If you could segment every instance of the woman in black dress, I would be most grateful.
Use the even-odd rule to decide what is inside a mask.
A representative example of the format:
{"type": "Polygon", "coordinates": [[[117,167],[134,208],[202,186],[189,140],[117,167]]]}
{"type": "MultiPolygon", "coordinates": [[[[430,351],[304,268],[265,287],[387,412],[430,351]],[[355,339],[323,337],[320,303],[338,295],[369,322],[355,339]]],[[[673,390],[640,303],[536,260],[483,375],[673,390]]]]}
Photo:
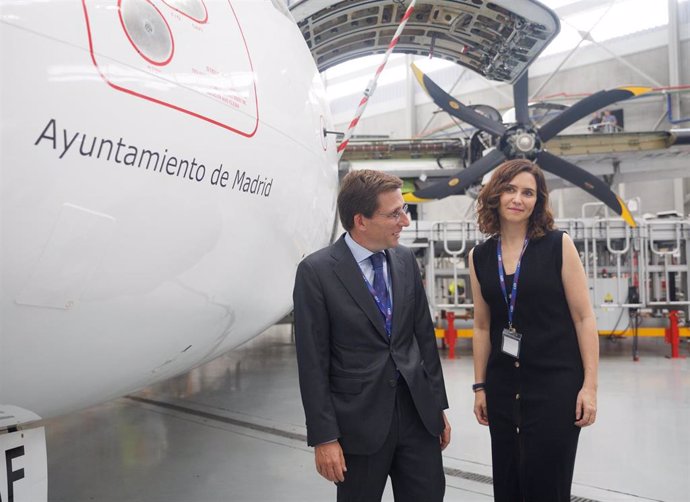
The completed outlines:
{"type": "Polygon", "coordinates": [[[473,341],[475,384],[474,412],[479,423],[490,427],[495,501],[503,502],[569,502],[579,430],[595,422],[599,346],[594,314],[590,302],[586,277],[576,248],[567,234],[554,229],[543,172],[529,160],[519,159],[503,162],[478,197],[478,219],[480,231],[493,236],[470,252],[471,281],[474,307],[474,328],[473,341]]]}

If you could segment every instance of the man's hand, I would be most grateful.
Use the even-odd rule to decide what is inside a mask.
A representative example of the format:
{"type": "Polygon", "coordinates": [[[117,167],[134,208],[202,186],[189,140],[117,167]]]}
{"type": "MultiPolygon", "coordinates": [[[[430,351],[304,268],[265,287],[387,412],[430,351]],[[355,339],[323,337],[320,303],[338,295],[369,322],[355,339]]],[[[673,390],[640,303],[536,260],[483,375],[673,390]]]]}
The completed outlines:
{"type": "Polygon", "coordinates": [[[441,450],[444,450],[449,444],[451,440],[451,427],[444,412],[442,412],[442,415],[444,423],[444,428],[441,434],[440,438],[440,442],[441,450]]]}
{"type": "Polygon", "coordinates": [[[345,478],[344,474],[347,470],[342,449],[338,441],[322,444],[315,446],[315,458],[316,468],[319,474],[331,482],[343,482],[345,478]]]}

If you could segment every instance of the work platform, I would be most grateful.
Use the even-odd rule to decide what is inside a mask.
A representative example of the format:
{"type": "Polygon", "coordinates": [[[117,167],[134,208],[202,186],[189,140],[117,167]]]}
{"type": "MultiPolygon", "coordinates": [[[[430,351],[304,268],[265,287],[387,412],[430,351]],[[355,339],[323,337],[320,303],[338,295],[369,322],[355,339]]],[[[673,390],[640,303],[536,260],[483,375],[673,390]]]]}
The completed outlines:
{"type": "MultiPolygon", "coordinates": [[[[600,335],[612,337],[633,337],[637,348],[637,337],[660,337],[675,338],[675,351],[678,338],[690,338],[690,329],[687,325],[690,287],[690,220],[677,217],[638,219],[636,228],[632,228],[619,218],[588,217],[586,212],[601,209],[601,204],[593,203],[584,205],[582,218],[556,220],[557,227],[568,232],[580,253],[588,280],[600,335]]],[[[446,313],[453,312],[457,338],[470,338],[472,334],[471,314],[473,307],[470,284],[468,257],[470,250],[487,238],[479,230],[475,220],[433,222],[415,221],[403,233],[401,243],[415,249],[425,280],[429,302],[437,321],[437,336],[444,337],[446,313]]]]}

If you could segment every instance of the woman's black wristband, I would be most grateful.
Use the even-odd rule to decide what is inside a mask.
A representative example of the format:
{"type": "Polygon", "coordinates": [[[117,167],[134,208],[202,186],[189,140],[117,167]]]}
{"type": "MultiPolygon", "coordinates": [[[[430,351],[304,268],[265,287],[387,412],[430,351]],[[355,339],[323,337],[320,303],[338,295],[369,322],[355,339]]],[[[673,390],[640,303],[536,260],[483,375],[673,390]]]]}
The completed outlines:
{"type": "Polygon", "coordinates": [[[485,383],[483,382],[479,382],[481,383],[476,383],[472,385],[472,389],[475,393],[479,391],[480,390],[484,390],[485,388],[485,383]]]}

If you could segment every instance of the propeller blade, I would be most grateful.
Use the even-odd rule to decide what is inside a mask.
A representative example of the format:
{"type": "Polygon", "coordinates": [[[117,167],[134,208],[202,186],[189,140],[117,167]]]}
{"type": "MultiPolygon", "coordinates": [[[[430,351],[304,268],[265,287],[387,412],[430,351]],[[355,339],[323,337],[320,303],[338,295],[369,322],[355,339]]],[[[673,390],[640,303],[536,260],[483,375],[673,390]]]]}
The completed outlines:
{"type": "Polygon", "coordinates": [[[413,63],[411,67],[419,83],[434,102],[438,106],[452,116],[457,118],[477,128],[491,133],[495,135],[500,136],[504,134],[506,130],[502,123],[487,118],[461,103],[443,90],[427,76],[413,63]]]}
{"type": "Polygon", "coordinates": [[[569,126],[592,113],[613,103],[621,101],[650,92],[652,89],[648,87],[632,87],[622,87],[610,90],[603,90],[593,94],[579,101],[569,108],[565,110],[541,127],[539,131],[541,139],[545,142],[552,138],[569,126]]]}
{"type": "Polygon", "coordinates": [[[631,214],[625,204],[602,180],[583,169],[563,159],[543,150],[538,157],[537,164],[544,170],[552,173],[562,178],[583,189],[590,194],[601,201],[619,215],[632,227],[636,227],[636,224],[631,214]]]}
{"type": "Polygon", "coordinates": [[[449,178],[438,182],[424,188],[411,193],[407,193],[403,196],[406,202],[419,203],[437,199],[441,199],[449,196],[462,194],[466,188],[481,178],[504,160],[506,156],[499,150],[492,150],[492,151],[466,168],[459,171],[449,178]]]}
{"type": "Polygon", "coordinates": [[[513,91],[514,103],[517,123],[525,125],[530,125],[531,123],[529,115],[528,102],[528,75],[526,70],[518,81],[514,84],[513,91]]]}

